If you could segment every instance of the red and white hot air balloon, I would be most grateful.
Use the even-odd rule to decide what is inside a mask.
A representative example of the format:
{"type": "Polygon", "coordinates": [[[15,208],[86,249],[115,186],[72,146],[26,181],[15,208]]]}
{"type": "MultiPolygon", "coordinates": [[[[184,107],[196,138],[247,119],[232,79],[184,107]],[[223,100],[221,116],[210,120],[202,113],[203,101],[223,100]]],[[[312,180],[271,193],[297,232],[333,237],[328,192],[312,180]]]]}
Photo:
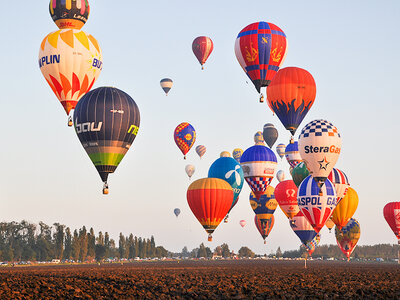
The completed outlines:
{"type": "Polygon", "coordinates": [[[383,210],[384,217],[390,227],[394,233],[398,240],[398,241],[400,245],[400,202],[391,202],[386,204],[383,210]]]}
{"type": "Polygon", "coordinates": [[[240,220],[239,223],[242,228],[245,227],[246,223],[246,220],[240,220]]]}
{"type": "Polygon", "coordinates": [[[204,36],[199,36],[193,41],[192,45],[192,49],[195,55],[202,67],[202,71],[204,68],[203,66],[213,50],[213,44],[212,40],[208,37],[204,36]]]}

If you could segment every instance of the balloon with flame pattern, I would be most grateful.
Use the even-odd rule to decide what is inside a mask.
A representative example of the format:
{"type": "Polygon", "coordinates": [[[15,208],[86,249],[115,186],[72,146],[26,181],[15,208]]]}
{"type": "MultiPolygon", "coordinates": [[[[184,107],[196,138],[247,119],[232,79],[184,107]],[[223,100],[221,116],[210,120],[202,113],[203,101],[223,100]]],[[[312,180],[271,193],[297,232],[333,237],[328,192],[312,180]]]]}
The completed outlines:
{"type": "Polygon", "coordinates": [[[275,196],[278,203],[281,209],[287,217],[291,219],[298,214],[299,210],[300,210],[298,205],[297,198],[297,194],[298,190],[296,186],[292,180],[286,180],[281,182],[276,186],[275,191],[275,196]]]}
{"type": "Polygon", "coordinates": [[[397,238],[398,240],[399,245],[400,243],[400,202],[391,202],[386,204],[383,210],[383,214],[386,221],[390,227],[397,238]]]}
{"type": "Polygon", "coordinates": [[[316,86],[313,76],[307,71],[303,69],[295,67],[285,67],[287,68],[280,69],[273,78],[267,89],[267,100],[270,108],[278,117],[285,128],[291,132],[293,137],[298,127],[310,109],[314,102],[316,95],[316,86]]]}
{"type": "Polygon", "coordinates": [[[266,239],[270,233],[274,225],[274,221],[275,221],[273,214],[272,217],[268,219],[260,220],[255,214],[254,220],[256,227],[262,237],[264,241],[264,244],[266,244],[266,239]]]}
{"type": "MultiPolygon", "coordinates": [[[[102,52],[96,39],[92,36],[80,30],[72,29],[64,29],[48,34],[42,41],[39,52],[39,67],[45,79],[64,108],[65,112],[69,115],[71,110],[74,109],[80,98],[89,91],[100,74],[102,67],[102,52]]],[[[72,126],[72,119],[69,118],[68,126],[72,126]]]]}
{"type": "Polygon", "coordinates": [[[359,200],[357,193],[353,188],[349,187],[345,197],[338,203],[332,215],[332,220],[338,228],[339,229],[340,229],[346,225],[348,221],[352,218],[358,206],[359,200]]]}
{"type": "Polygon", "coordinates": [[[68,29],[66,28],[75,29],[81,29],[87,21],[90,12],[90,8],[88,0],[50,0],[49,7],[49,12],[53,20],[59,29],[68,29]]]}
{"type": "Polygon", "coordinates": [[[204,36],[200,36],[196,38],[195,39],[192,44],[192,50],[201,65],[201,69],[203,70],[204,68],[203,64],[204,65],[213,50],[213,44],[212,40],[208,37],[204,36]]]}
{"type": "Polygon", "coordinates": [[[274,177],[277,164],[277,160],[275,155],[272,150],[262,145],[255,145],[245,150],[241,158],[241,164],[244,174],[245,179],[248,184],[255,195],[258,200],[263,193],[264,193],[274,177]]]}
{"type": "Polygon", "coordinates": [[[114,172],[127,152],[129,150],[138,133],[140,122],[140,115],[138,107],[135,101],[126,93],[116,88],[108,87],[100,87],[89,92],[83,96],[76,106],[74,113],[74,124],[76,133],[81,143],[97,170],[104,184],[103,193],[108,195],[108,185],[107,180],[109,174],[114,172]]]}
{"type": "Polygon", "coordinates": [[[217,227],[227,214],[231,206],[233,199],[233,192],[231,186],[224,180],[217,178],[203,178],[195,181],[188,187],[187,194],[187,200],[190,208],[195,216],[208,234],[208,241],[212,241],[212,234],[217,227]]]}
{"type": "Polygon", "coordinates": [[[235,53],[238,61],[244,71],[253,83],[257,91],[260,93],[262,87],[268,86],[278,70],[285,58],[287,49],[286,35],[279,27],[271,23],[265,22],[257,22],[249,25],[242,29],[238,35],[235,44],[235,53]]]}
{"type": "Polygon", "coordinates": [[[338,245],[340,249],[346,256],[348,261],[350,260],[350,256],[351,254],[354,250],[360,237],[360,226],[359,222],[355,219],[351,218],[347,224],[347,225],[342,228],[343,229],[337,229],[339,228],[335,227],[335,234],[337,242],[338,245]]]}
{"type": "Polygon", "coordinates": [[[316,182],[310,174],[300,185],[298,189],[297,198],[298,203],[299,207],[303,214],[318,234],[326,222],[331,216],[336,206],[337,202],[336,192],[333,184],[327,179],[321,189],[316,182]]]}
{"type": "Polygon", "coordinates": [[[321,188],[334,167],[339,157],[341,150],[341,137],[336,127],[328,121],[324,120],[315,120],[310,122],[302,129],[298,142],[298,146],[301,157],[305,163],[310,173],[321,188]]]}
{"type": "Polygon", "coordinates": [[[190,149],[191,149],[195,142],[196,138],[196,132],[193,126],[187,122],[183,122],[176,127],[174,131],[174,139],[176,144],[183,154],[184,155],[184,159],[186,159],[186,155],[190,149]]]}

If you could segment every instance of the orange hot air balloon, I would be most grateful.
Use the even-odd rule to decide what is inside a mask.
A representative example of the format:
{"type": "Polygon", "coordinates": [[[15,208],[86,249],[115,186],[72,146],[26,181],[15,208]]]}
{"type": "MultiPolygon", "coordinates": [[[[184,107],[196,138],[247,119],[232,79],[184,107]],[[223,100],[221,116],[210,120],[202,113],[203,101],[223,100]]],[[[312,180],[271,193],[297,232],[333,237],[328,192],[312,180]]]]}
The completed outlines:
{"type": "Polygon", "coordinates": [[[270,233],[274,225],[274,218],[273,214],[272,217],[268,219],[263,219],[261,220],[255,215],[254,221],[257,228],[264,241],[264,244],[266,244],[266,239],[270,233]]]}
{"type": "Polygon", "coordinates": [[[331,232],[331,230],[335,225],[336,224],[332,221],[332,217],[328,219],[325,224],[328,229],[329,229],[329,232],[331,232]]]}
{"type": "Polygon", "coordinates": [[[358,196],[356,192],[353,188],[349,187],[346,194],[342,200],[339,203],[334,210],[332,216],[332,220],[339,229],[340,229],[345,226],[352,217],[354,214],[358,206],[359,201],[358,196]]]}
{"type": "Polygon", "coordinates": [[[273,112],[277,115],[284,126],[288,130],[294,135],[298,127],[306,115],[313,104],[316,96],[316,87],[314,79],[310,73],[303,69],[295,67],[286,67],[277,72],[267,89],[267,97],[268,103],[273,112]]]}
{"type": "Polygon", "coordinates": [[[232,188],[227,181],[217,178],[204,178],[195,181],[190,185],[187,191],[187,200],[191,210],[200,223],[204,228],[208,234],[208,240],[212,242],[212,234],[214,231],[230,210],[234,195],[232,188]]]}
{"type": "MultiPolygon", "coordinates": [[[[89,91],[100,74],[102,67],[102,52],[96,39],[92,36],[80,30],[72,29],[63,29],[49,34],[45,37],[41,44],[39,52],[39,66],[45,79],[63,106],[67,114],[74,108],[81,97],[89,91]]],[[[72,126],[72,119],[69,118],[68,126],[72,126]]]]}

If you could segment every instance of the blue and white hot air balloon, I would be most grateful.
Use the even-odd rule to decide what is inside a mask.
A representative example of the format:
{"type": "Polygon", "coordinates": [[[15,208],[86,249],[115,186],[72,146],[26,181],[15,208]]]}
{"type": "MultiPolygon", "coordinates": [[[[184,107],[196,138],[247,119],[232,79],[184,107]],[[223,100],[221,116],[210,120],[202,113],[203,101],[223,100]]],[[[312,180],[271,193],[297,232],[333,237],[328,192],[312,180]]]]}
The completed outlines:
{"type": "Polygon", "coordinates": [[[286,146],[285,151],[285,156],[289,164],[292,168],[295,168],[298,164],[302,162],[302,158],[300,155],[300,154],[297,141],[294,141],[293,137],[292,137],[289,144],[286,146]]]}
{"type": "Polygon", "coordinates": [[[331,181],[327,179],[321,189],[318,184],[311,175],[310,175],[303,180],[298,189],[297,199],[300,210],[317,233],[320,231],[332,214],[337,204],[337,197],[335,188],[331,181]]]}
{"type": "Polygon", "coordinates": [[[312,241],[317,234],[317,233],[313,228],[306,218],[304,216],[300,210],[290,221],[290,225],[295,234],[296,234],[303,244],[306,245],[312,241]]]}

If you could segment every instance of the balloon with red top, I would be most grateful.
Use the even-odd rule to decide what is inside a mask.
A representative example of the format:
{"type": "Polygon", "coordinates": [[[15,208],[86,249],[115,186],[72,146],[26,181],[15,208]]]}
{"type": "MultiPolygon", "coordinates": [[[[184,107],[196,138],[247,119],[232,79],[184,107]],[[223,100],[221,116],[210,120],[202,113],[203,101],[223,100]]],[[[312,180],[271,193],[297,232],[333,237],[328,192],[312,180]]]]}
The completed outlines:
{"type": "Polygon", "coordinates": [[[208,37],[204,36],[199,36],[193,41],[192,46],[192,50],[201,65],[203,71],[204,68],[203,64],[204,65],[213,50],[213,44],[212,40],[208,37]]]}

